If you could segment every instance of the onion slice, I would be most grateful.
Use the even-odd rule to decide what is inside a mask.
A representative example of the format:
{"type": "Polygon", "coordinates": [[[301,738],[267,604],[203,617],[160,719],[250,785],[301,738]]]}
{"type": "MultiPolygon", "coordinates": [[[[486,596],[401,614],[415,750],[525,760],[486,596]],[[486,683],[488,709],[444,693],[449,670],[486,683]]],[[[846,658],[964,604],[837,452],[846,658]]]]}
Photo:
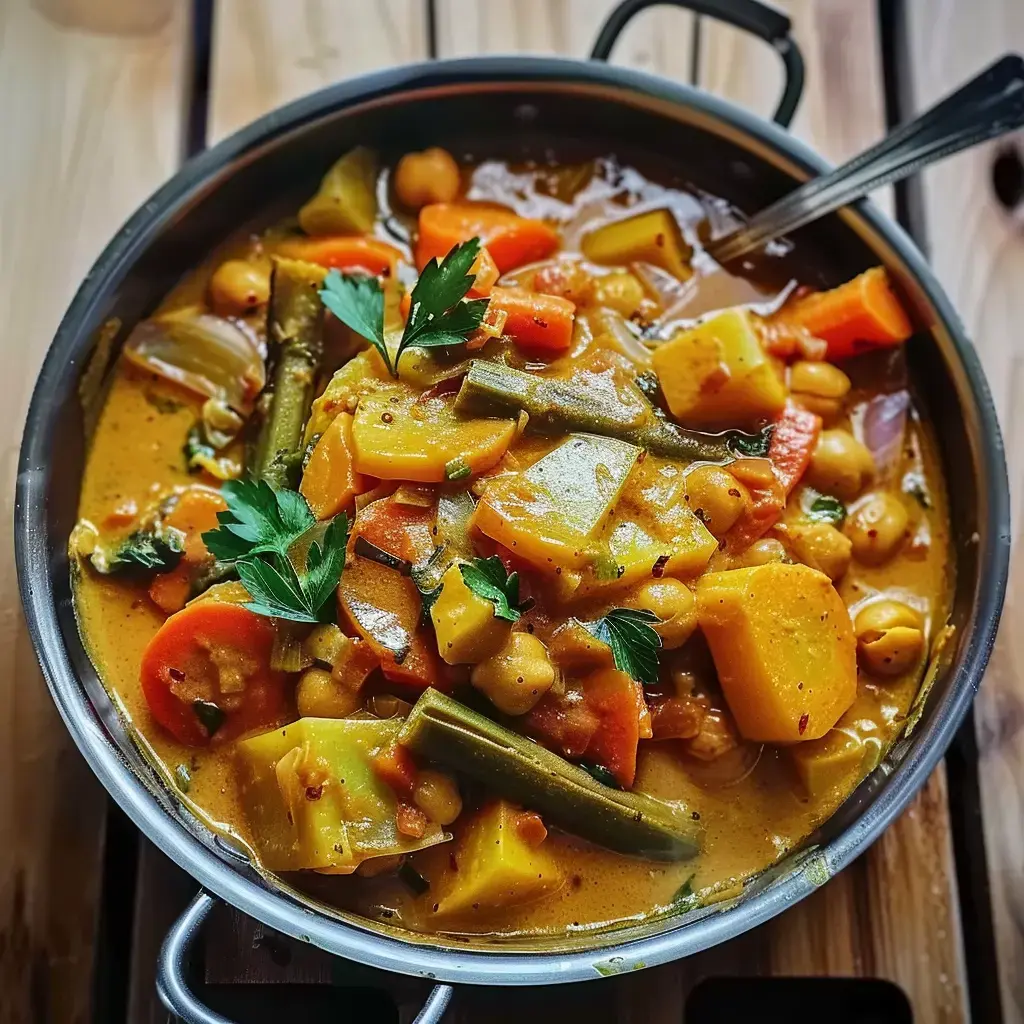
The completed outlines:
{"type": "Polygon", "coordinates": [[[891,478],[899,466],[910,403],[910,395],[905,389],[873,397],[865,406],[860,421],[861,440],[871,452],[875,463],[876,482],[883,484],[891,478]]]}
{"type": "Polygon", "coordinates": [[[125,344],[124,355],[132,363],[201,395],[222,401],[237,412],[247,415],[251,412],[255,399],[266,383],[265,368],[257,340],[242,324],[193,309],[187,309],[141,321],[132,331],[125,344]]]}

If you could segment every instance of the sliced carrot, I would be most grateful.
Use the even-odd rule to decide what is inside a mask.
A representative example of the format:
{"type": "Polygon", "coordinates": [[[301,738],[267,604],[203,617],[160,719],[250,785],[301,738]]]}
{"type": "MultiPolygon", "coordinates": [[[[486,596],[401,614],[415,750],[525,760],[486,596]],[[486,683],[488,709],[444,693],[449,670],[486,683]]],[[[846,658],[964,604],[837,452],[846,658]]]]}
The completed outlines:
{"type": "Polygon", "coordinates": [[[311,239],[298,239],[285,241],[277,248],[281,254],[338,270],[362,269],[375,276],[394,276],[397,264],[404,256],[400,250],[378,239],[358,236],[339,236],[311,239]]]}
{"type": "Polygon", "coordinates": [[[501,274],[517,267],[546,257],[558,248],[559,234],[543,221],[521,217],[507,209],[493,204],[469,202],[431,204],[421,209],[418,224],[418,235],[415,251],[417,267],[421,270],[433,257],[442,260],[453,247],[475,237],[479,237],[501,274]]]}
{"type": "Polygon", "coordinates": [[[164,520],[166,526],[179,530],[185,535],[183,561],[189,565],[195,565],[208,560],[211,556],[202,540],[202,533],[218,528],[217,513],[227,509],[227,504],[218,492],[204,487],[191,487],[181,493],[176,503],[164,520]]]}
{"type": "Polygon", "coordinates": [[[364,507],[358,514],[352,529],[351,541],[361,536],[377,547],[397,557],[414,563],[430,556],[434,546],[432,531],[435,515],[433,508],[401,504],[390,496],[372,502],[364,507]]]}
{"type": "Polygon", "coordinates": [[[189,566],[183,562],[172,571],[154,576],[148,588],[148,596],[162,611],[169,615],[181,610],[187,604],[191,591],[189,566]]]}
{"type": "Polygon", "coordinates": [[[492,289],[500,275],[500,270],[486,247],[482,247],[479,251],[476,259],[470,269],[470,273],[474,275],[474,283],[469,292],[470,297],[485,297],[491,294],[492,289]]]}
{"type": "Polygon", "coordinates": [[[786,493],[769,460],[757,458],[739,459],[728,466],[729,470],[748,490],[750,501],[739,519],[725,536],[729,552],[741,552],[761,537],[778,521],[786,502],[786,493]]]}
{"type": "Polygon", "coordinates": [[[843,359],[874,348],[897,345],[906,341],[913,332],[913,327],[905,310],[893,292],[885,268],[874,267],[841,286],[826,292],[813,294],[798,300],[783,314],[784,318],[806,328],[810,333],[826,342],[830,361],[843,359]]]}
{"type": "Polygon", "coordinates": [[[367,479],[355,470],[353,462],[352,429],[353,416],[342,412],[335,418],[319,440],[310,457],[299,486],[300,493],[305,497],[317,519],[326,520],[339,513],[351,503],[356,495],[368,489],[367,479]]]}
{"type": "Polygon", "coordinates": [[[774,473],[788,496],[805,472],[810,462],[822,428],[822,420],[820,416],[795,406],[792,402],[788,402],[782,414],[776,422],[768,454],[774,473]]]}
{"type": "Polygon", "coordinates": [[[623,788],[631,787],[635,778],[637,750],[640,733],[636,685],[628,675],[615,669],[605,669],[592,674],[583,681],[584,703],[597,716],[599,723],[584,753],[584,758],[608,769],[623,788]]]}
{"type": "Polygon", "coordinates": [[[494,287],[491,294],[492,306],[507,313],[502,333],[524,347],[557,351],[562,351],[571,347],[576,306],[566,298],[527,291],[523,289],[494,287]]]}

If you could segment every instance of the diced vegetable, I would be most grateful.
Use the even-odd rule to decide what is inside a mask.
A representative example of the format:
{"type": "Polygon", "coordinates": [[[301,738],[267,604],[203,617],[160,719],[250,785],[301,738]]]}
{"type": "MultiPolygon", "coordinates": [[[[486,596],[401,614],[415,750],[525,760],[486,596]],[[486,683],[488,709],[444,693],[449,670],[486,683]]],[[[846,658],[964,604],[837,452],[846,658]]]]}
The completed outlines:
{"type": "Polygon", "coordinates": [[[491,306],[507,313],[502,333],[523,347],[547,350],[562,351],[568,349],[572,344],[575,305],[567,299],[528,291],[520,288],[494,288],[491,292],[491,306]]]}
{"type": "Polygon", "coordinates": [[[783,318],[803,327],[828,344],[828,360],[839,360],[876,348],[902,344],[912,335],[913,327],[900,301],[894,294],[886,270],[875,266],[852,280],[830,291],[810,295],[798,300],[783,311],[783,318]]]}
{"type": "Polygon", "coordinates": [[[776,422],[768,452],[768,456],[774,471],[786,494],[790,494],[808,468],[822,428],[822,421],[820,416],[799,408],[790,402],[776,422]]]}
{"type": "Polygon", "coordinates": [[[857,697],[855,637],[847,609],[826,575],[800,564],[770,563],[754,567],[709,574],[699,581],[697,590],[700,626],[710,646],[725,697],[743,737],[757,742],[788,743],[817,739],[826,734],[857,697]]]}
{"type": "Polygon", "coordinates": [[[602,766],[608,770],[623,789],[630,789],[635,777],[637,749],[639,738],[639,710],[636,683],[625,673],[612,668],[592,674],[583,680],[584,703],[597,715],[598,725],[583,755],[585,760],[602,766]]]}
{"type": "Polygon", "coordinates": [[[150,641],[143,654],[140,671],[142,689],[154,719],[180,742],[190,746],[205,746],[215,734],[219,741],[233,738],[246,731],[275,724],[285,713],[284,674],[269,669],[275,631],[272,622],[236,604],[206,601],[191,604],[170,617],[150,641]]]}
{"type": "Polygon", "coordinates": [[[317,293],[323,278],[322,268],[295,260],[277,259],[274,264],[268,320],[268,338],[277,350],[272,401],[260,437],[253,473],[276,488],[293,487],[298,481],[303,451],[303,431],[311,406],[316,373],[322,354],[322,328],[323,308],[317,293]]]}
{"type": "Polygon", "coordinates": [[[191,582],[188,565],[180,564],[169,572],[156,575],[151,582],[147,592],[153,603],[168,615],[181,610],[187,604],[191,591],[191,582]]]}
{"type": "Polygon", "coordinates": [[[558,233],[543,221],[521,217],[506,208],[487,203],[457,202],[432,204],[422,208],[419,215],[417,240],[415,250],[417,268],[422,269],[432,258],[443,259],[454,246],[477,236],[502,274],[519,266],[546,258],[557,248],[559,241],[558,233]]]}
{"type": "Polygon", "coordinates": [[[336,372],[321,395],[314,401],[304,438],[306,444],[316,437],[323,435],[335,417],[342,412],[353,412],[360,397],[377,389],[381,383],[389,382],[391,378],[378,351],[371,347],[358,353],[336,372]]]}
{"type": "Polygon", "coordinates": [[[474,282],[468,294],[472,297],[485,297],[491,295],[495,284],[500,276],[500,270],[486,247],[482,246],[479,251],[470,271],[474,278],[474,282]]]}
{"type": "Polygon", "coordinates": [[[514,420],[472,418],[459,415],[449,397],[420,402],[415,391],[402,385],[394,385],[364,396],[356,410],[353,431],[355,466],[358,471],[381,479],[439,483],[449,478],[445,468],[457,459],[469,468],[470,474],[482,473],[496,465],[514,437],[514,420]]]}
{"type": "Polygon", "coordinates": [[[285,728],[241,741],[236,745],[241,797],[250,823],[252,838],[263,866],[272,871],[314,870],[342,874],[351,873],[364,859],[411,852],[444,841],[447,837],[439,826],[430,823],[415,841],[401,834],[396,827],[397,800],[394,791],[377,776],[370,763],[375,754],[393,741],[401,726],[400,720],[371,720],[303,718],[285,728]]]}
{"type": "Polygon", "coordinates": [[[732,552],[742,552],[760,538],[777,522],[785,506],[786,494],[769,460],[757,458],[738,459],[728,467],[735,478],[746,488],[748,500],[742,514],[725,536],[728,549],[732,552]]]}
{"type": "Polygon", "coordinates": [[[256,338],[241,324],[192,309],[183,309],[142,321],[132,331],[124,345],[123,354],[127,360],[143,369],[157,374],[203,396],[222,399],[232,408],[246,414],[250,413],[254,401],[265,385],[265,370],[256,338]]]}
{"type": "Polygon", "coordinates": [[[299,491],[305,497],[318,520],[329,519],[348,507],[356,495],[369,488],[365,477],[354,470],[352,430],[353,417],[345,412],[335,418],[317,443],[302,474],[299,491]]]}
{"type": "Polygon", "coordinates": [[[590,562],[594,541],[614,509],[628,477],[640,454],[640,448],[617,439],[576,433],[524,472],[499,476],[489,483],[476,509],[474,524],[479,530],[542,570],[584,567],[590,562]]]}
{"type": "Polygon", "coordinates": [[[542,846],[532,845],[524,839],[516,825],[523,812],[506,801],[498,800],[489,803],[462,828],[452,855],[454,862],[431,886],[431,901],[436,904],[435,916],[440,920],[458,920],[532,902],[558,890],[564,882],[562,873],[554,859],[542,846]]]}
{"type": "Polygon", "coordinates": [[[654,351],[653,361],[667,405],[673,416],[684,422],[701,426],[752,422],[777,416],[786,404],[786,390],[776,361],[763,350],[750,313],[740,308],[718,314],[693,328],[681,332],[654,351]]]}
{"type": "Polygon", "coordinates": [[[401,731],[398,741],[415,752],[445,764],[490,787],[494,792],[540,813],[546,821],[613,850],[659,860],[681,860],[697,854],[702,842],[702,830],[681,803],[668,804],[641,793],[618,792],[596,782],[587,772],[433,689],[426,691],[414,707],[401,731]]]}
{"type": "Polygon", "coordinates": [[[432,509],[402,504],[392,496],[371,502],[359,511],[352,529],[352,541],[361,537],[383,551],[411,564],[425,560],[432,553],[434,546],[432,531],[434,516],[432,509]]]}
{"type": "Polygon", "coordinates": [[[680,280],[687,280],[693,274],[689,264],[693,249],[685,242],[677,220],[670,209],[662,208],[641,213],[602,226],[584,236],[581,249],[587,258],[597,263],[612,265],[624,265],[639,262],[645,262],[666,270],[680,280]]]}
{"type": "Polygon", "coordinates": [[[436,635],[438,651],[443,660],[449,664],[475,664],[493,655],[502,647],[510,632],[512,623],[495,617],[495,605],[470,589],[463,578],[460,565],[454,564],[444,574],[441,581],[441,591],[431,606],[430,615],[436,635]]]}
{"type": "Polygon", "coordinates": [[[411,579],[366,558],[349,556],[338,590],[340,609],[346,620],[380,657],[382,672],[386,678],[416,689],[441,685],[440,672],[434,638],[420,624],[422,605],[418,590],[411,579]]]}
{"type": "Polygon", "coordinates": [[[385,242],[372,237],[341,236],[312,239],[295,239],[280,243],[277,251],[282,255],[316,264],[322,267],[347,271],[363,270],[372,275],[390,277],[395,275],[399,261],[404,257],[401,251],[385,242]]]}
{"type": "Polygon", "coordinates": [[[365,147],[356,147],[341,157],[326,173],[316,194],[300,208],[298,218],[302,230],[312,236],[326,236],[346,234],[363,234],[372,230],[377,211],[376,190],[377,162],[375,153],[365,147]]]}
{"type": "Polygon", "coordinates": [[[393,735],[391,742],[371,757],[371,766],[376,775],[390,787],[403,800],[412,800],[418,773],[417,766],[412,756],[406,748],[397,742],[397,730],[393,735]]]}
{"type": "Polygon", "coordinates": [[[685,429],[657,415],[650,404],[632,383],[615,388],[604,375],[577,372],[572,380],[545,378],[498,363],[474,360],[458,394],[455,408],[468,414],[485,415],[517,414],[524,410],[529,416],[526,430],[532,433],[559,434],[578,431],[613,437],[647,449],[650,453],[684,461],[724,461],[732,457],[728,442],[736,433],[709,435],[685,429]]]}

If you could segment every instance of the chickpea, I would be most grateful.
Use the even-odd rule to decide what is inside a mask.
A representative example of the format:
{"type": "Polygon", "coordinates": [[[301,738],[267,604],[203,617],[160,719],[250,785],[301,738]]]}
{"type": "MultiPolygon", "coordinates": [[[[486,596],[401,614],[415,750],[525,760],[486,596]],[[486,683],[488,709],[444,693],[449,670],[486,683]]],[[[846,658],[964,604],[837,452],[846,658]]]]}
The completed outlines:
{"type": "Polygon", "coordinates": [[[594,283],[593,292],[593,299],[596,304],[608,307],[628,318],[637,312],[645,297],[645,293],[641,282],[632,274],[625,271],[617,271],[597,278],[594,283]]]}
{"type": "Polygon", "coordinates": [[[690,508],[705,524],[714,536],[721,537],[736,523],[748,503],[749,491],[728,470],[716,465],[701,465],[690,471],[685,480],[686,498],[690,508]]]}
{"type": "Polygon", "coordinates": [[[862,668],[875,675],[899,675],[911,669],[919,660],[924,650],[923,618],[915,609],[899,601],[882,600],[873,602],[858,613],[855,622],[858,656],[862,668]]]}
{"type": "Polygon", "coordinates": [[[822,572],[834,581],[839,580],[848,570],[851,559],[852,541],[831,524],[821,522],[793,527],[789,532],[792,552],[798,560],[809,566],[822,572]]]}
{"type": "Polygon", "coordinates": [[[898,497],[888,492],[878,492],[862,502],[846,523],[845,532],[852,542],[852,554],[860,563],[877,567],[893,557],[907,536],[909,517],[905,507],[898,497]]]}
{"type": "Polygon", "coordinates": [[[664,649],[671,650],[682,646],[694,632],[697,624],[696,601],[692,592],[682,581],[672,578],[650,580],[642,584],[625,599],[625,606],[652,612],[662,621],[652,626],[661,638],[664,649]]]}
{"type": "Polygon", "coordinates": [[[803,360],[793,363],[790,373],[790,387],[794,396],[802,406],[826,419],[833,419],[841,412],[844,399],[851,387],[851,381],[845,373],[829,363],[803,360]]]}
{"type": "Polygon", "coordinates": [[[822,432],[812,457],[808,473],[809,482],[818,490],[845,500],[856,498],[874,473],[874,462],[870,451],[847,431],[842,429],[832,429],[822,432]]]}
{"type": "Polygon", "coordinates": [[[270,269],[268,264],[239,259],[224,261],[214,272],[209,283],[209,298],[215,313],[224,316],[238,316],[253,312],[268,302],[270,291],[270,269]]]}
{"type": "Polygon", "coordinates": [[[300,717],[343,718],[351,714],[360,707],[362,702],[358,693],[346,687],[334,678],[329,670],[314,667],[305,670],[299,679],[296,691],[296,699],[300,717]]]}
{"type": "Polygon", "coordinates": [[[431,203],[451,202],[459,195],[461,183],[459,166],[450,153],[440,147],[431,147],[426,150],[407,154],[400,159],[394,174],[395,192],[402,205],[410,209],[418,209],[431,203]]]}
{"type": "Polygon", "coordinates": [[[418,773],[413,793],[413,802],[433,821],[442,826],[450,824],[456,820],[462,811],[462,800],[456,783],[448,774],[426,768],[418,773]]]}
{"type": "Polygon", "coordinates": [[[555,671],[546,647],[538,638],[527,632],[513,632],[502,648],[494,655],[476,665],[471,674],[471,683],[487,696],[498,709],[510,715],[523,715],[534,707],[554,683],[555,671]]]}

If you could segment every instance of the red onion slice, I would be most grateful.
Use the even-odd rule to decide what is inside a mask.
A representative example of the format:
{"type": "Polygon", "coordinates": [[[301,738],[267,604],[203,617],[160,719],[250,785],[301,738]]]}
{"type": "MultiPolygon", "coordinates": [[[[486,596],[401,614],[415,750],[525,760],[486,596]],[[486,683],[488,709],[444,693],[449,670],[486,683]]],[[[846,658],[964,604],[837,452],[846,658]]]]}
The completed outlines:
{"type": "Polygon", "coordinates": [[[880,483],[886,483],[897,470],[900,461],[910,402],[910,395],[905,389],[891,393],[877,396],[868,402],[864,409],[860,425],[861,440],[871,452],[875,462],[876,480],[880,483]]]}

